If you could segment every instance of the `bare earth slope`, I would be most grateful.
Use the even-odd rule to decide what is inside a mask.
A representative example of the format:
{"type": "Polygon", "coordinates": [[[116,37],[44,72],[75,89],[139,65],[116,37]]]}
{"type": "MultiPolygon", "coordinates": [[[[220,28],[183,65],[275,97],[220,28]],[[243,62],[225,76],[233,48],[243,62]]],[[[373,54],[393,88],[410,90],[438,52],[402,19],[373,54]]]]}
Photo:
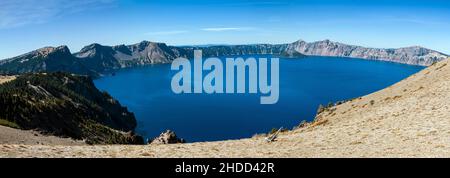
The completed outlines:
{"type": "Polygon", "coordinates": [[[28,131],[16,129],[11,128],[3,126],[0,126],[0,144],[11,144],[34,145],[87,145],[82,141],[78,141],[68,138],[64,138],[53,136],[48,136],[40,134],[39,132],[30,130],[28,131]]]}
{"type": "Polygon", "coordinates": [[[450,60],[444,60],[394,85],[376,93],[353,100],[330,109],[318,115],[316,122],[307,125],[299,129],[280,135],[276,142],[266,143],[262,137],[239,140],[216,142],[168,145],[126,146],[26,146],[16,145],[0,145],[0,157],[154,157],[450,157],[450,60]]]}
{"type": "Polygon", "coordinates": [[[0,74],[0,84],[10,81],[15,79],[15,77],[13,76],[1,76],[0,74]]]}

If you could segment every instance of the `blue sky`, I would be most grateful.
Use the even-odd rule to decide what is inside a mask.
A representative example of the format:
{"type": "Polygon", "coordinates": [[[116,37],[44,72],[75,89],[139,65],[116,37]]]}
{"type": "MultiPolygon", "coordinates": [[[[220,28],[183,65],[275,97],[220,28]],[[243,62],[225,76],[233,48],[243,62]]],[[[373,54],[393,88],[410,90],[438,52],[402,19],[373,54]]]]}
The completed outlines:
{"type": "Polygon", "coordinates": [[[396,0],[281,0],[119,0],[0,0],[0,59],[15,56],[45,46],[68,45],[72,52],[76,52],[84,46],[95,42],[107,45],[132,44],[145,40],[163,42],[173,45],[222,44],[286,43],[302,39],[308,41],[328,39],[345,43],[373,47],[393,48],[419,45],[450,54],[450,2],[445,0],[410,0],[406,1],[396,0]]]}

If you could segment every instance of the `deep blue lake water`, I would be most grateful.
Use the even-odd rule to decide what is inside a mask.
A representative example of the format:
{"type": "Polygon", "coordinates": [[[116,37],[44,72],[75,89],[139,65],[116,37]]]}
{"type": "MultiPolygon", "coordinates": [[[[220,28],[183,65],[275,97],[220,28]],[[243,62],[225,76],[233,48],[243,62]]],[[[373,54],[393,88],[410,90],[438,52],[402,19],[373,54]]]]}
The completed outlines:
{"type": "Polygon", "coordinates": [[[100,89],[108,92],[117,99],[131,111],[135,113],[138,123],[137,132],[151,139],[167,129],[175,131],[179,137],[184,138],[189,142],[234,139],[250,137],[256,133],[266,133],[272,129],[282,127],[291,128],[297,125],[303,120],[312,120],[319,105],[359,97],[377,91],[395,83],[423,69],[423,67],[368,60],[330,57],[309,57],[302,59],[280,59],[280,92],[279,103],[272,105],[263,105],[259,103],[260,95],[250,94],[186,94],[178,95],[173,93],[171,89],[171,79],[175,72],[170,70],[170,64],[156,65],[138,68],[126,69],[117,72],[115,76],[107,76],[94,81],[96,86],[100,89]]]}

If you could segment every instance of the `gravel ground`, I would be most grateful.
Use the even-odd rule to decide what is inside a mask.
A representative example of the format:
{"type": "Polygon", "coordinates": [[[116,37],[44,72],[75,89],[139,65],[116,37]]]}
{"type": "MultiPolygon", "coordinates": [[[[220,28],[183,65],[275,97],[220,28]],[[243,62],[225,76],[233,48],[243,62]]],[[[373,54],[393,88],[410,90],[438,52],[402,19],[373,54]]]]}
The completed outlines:
{"type": "Polygon", "coordinates": [[[80,140],[78,141],[68,138],[62,138],[53,136],[49,136],[43,135],[36,131],[29,131],[10,128],[8,127],[0,126],[0,145],[6,145],[6,144],[10,145],[14,144],[25,145],[84,145],[84,142],[80,140]]]}

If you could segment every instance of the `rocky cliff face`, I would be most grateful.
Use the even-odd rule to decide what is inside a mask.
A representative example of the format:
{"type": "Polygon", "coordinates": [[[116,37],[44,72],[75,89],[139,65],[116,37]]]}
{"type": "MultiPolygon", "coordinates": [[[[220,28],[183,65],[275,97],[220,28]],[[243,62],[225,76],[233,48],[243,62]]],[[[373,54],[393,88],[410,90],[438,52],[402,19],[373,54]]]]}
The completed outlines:
{"type": "Polygon", "coordinates": [[[257,44],[255,45],[234,45],[226,46],[224,45],[220,46],[198,47],[182,47],[187,53],[192,55],[194,50],[202,50],[204,58],[205,57],[214,57],[229,56],[252,55],[270,54],[271,55],[281,55],[285,52],[286,48],[289,45],[283,44],[279,45],[263,44],[257,44]]]}
{"type": "Polygon", "coordinates": [[[137,44],[129,45],[108,46],[104,46],[97,44],[93,44],[85,47],[79,52],[74,55],[82,61],[82,63],[93,68],[97,71],[102,72],[106,72],[115,70],[121,68],[139,66],[152,64],[165,63],[169,63],[175,59],[179,57],[187,57],[185,51],[174,47],[170,47],[163,43],[157,43],[145,41],[137,44]]]}
{"type": "Polygon", "coordinates": [[[267,44],[253,45],[219,46],[201,47],[180,47],[168,46],[163,43],[158,43],[143,41],[143,42],[131,45],[105,46],[97,44],[93,44],[85,47],[79,52],[74,55],[83,61],[83,64],[96,68],[96,71],[101,71],[105,69],[115,69],[129,67],[146,65],[150,64],[169,63],[178,57],[193,58],[194,50],[203,50],[203,57],[231,56],[238,55],[248,55],[267,54],[280,55],[285,54],[286,45],[271,45],[267,44]]]}
{"type": "Polygon", "coordinates": [[[394,49],[367,48],[358,46],[350,45],[334,42],[327,40],[309,43],[302,41],[298,41],[288,45],[287,51],[295,51],[306,55],[323,56],[328,56],[347,57],[367,59],[376,60],[388,61],[407,64],[427,66],[439,61],[446,59],[448,55],[435,51],[418,46],[394,49]]]}
{"type": "Polygon", "coordinates": [[[82,48],[80,52],[74,54],[75,58],[76,56],[80,62],[94,70],[99,72],[102,73],[114,70],[120,69],[120,63],[115,57],[115,56],[117,52],[112,47],[104,46],[103,46],[99,44],[92,44],[82,48]]]}
{"type": "Polygon", "coordinates": [[[25,74],[12,81],[0,85],[0,115],[0,119],[13,123],[18,127],[26,130],[35,129],[47,134],[59,136],[70,137],[75,139],[84,140],[88,143],[97,144],[143,144],[143,138],[132,133],[137,125],[134,114],[130,112],[117,101],[108,94],[104,92],[100,92],[89,77],[79,76],[63,73],[43,73],[41,74],[25,74]]]}
{"type": "Polygon", "coordinates": [[[80,74],[87,75],[96,75],[96,72],[92,70],[71,54],[70,50],[65,46],[61,46],[57,47],[46,47],[12,58],[0,61],[0,73],[5,74],[17,74],[39,72],[50,72],[63,71],[80,74]]]}
{"type": "Polygon", "coordinates": [[[33,72],[49,72],[62,71],[79,74],[94,76],[123,68],[163,63],[169,63],[178,57],[193,58],[194,50],[203,50],[203,57],[210,57],[269,54],[278,57],[302,57],[310,55],[319,56],[329,56],[358,58],[387,61],[416,65],[420,65],[427,66],[444,59],[448,57],[448,55],[418,46],[404,48],[392,49],[367,48],[358,46],[350,45],[325,40],[316,42],[308,43],[304,41],[299,41],[289,44],[269,45],[271,44],[206,46],[202,47],[195,46],[181,47],[168,46],[163,43],[158,43],[146,41],[131,45],[105,46],[98,44],[92,44],[85,47],[79,52],[72,55],[66,46],[44,48],[13,58],[0,61],[0,74],[19,74],[33,72]]]}
{"type": "Polygon", "coordinates": [[[110,72],[121,68],[163,63],[169,63],[173,60],[179,57],[188,57],[186,50],[174,47],[170,47],[163,43],[157,43],[145,41],[133,45],[103,46],[99,44],[92,44],[85,47],[77,53],[71,54],[70,50],[65,46],[55,47],[46,47],[12,58],[0,61],[0,74],[17,74],[41,72],[51,72],[62,71],[66,72],[93,76],[97,76],[101,73],[110,72]]]}

